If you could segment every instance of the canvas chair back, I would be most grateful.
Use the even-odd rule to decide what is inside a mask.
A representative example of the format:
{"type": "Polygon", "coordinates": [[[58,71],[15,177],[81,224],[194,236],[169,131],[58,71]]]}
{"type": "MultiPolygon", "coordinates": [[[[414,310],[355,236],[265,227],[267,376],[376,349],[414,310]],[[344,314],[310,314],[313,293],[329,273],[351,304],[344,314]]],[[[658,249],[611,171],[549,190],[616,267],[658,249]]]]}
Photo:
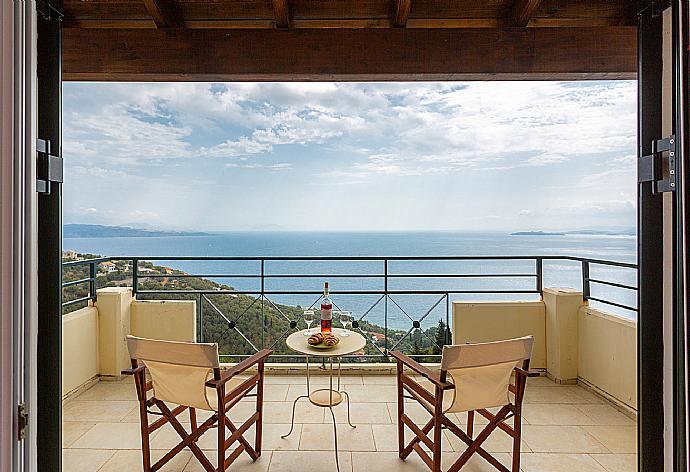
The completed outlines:
{"type": "Polygon", "coordinates": [[[444,401],[444,411],[451,413],[469,411],[506,405],[510,403],[509,389],[510,379],[515,367],[531,357],[533,336],[502,341],[485,343],[444,346],[442,352],[441,369],[447,372],[447,380],[455,385],[454,389],[448,392],[448,402],[444,401]]]}
{"type": "Polygon", "coordinates": [[[160,400],[186,406],[212,411],[216,410],[217,401],[214,389],[207,389],[205,382],[210,378],[214,368],[219,368],[218,346],[214,343],[200,343],[165,341],[141,338],[129,335],[126,339],[131,359],[135,359],[144,363],[151,376],[154,397],[160,400]]]}

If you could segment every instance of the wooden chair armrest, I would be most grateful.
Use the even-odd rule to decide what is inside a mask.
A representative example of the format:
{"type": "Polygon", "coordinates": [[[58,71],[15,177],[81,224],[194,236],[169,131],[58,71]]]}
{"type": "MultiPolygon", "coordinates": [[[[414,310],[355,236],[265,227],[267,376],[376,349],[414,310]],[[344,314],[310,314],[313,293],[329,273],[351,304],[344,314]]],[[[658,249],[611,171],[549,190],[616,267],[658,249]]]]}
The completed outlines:
{"type": "Polygon", "coordinates": [[[515,372],[525,376],[526,377],[538,377],[542,374],[538,371],[532,370],[526,370],[520,367],[515,367],[515,372]]]}
{"type": "Polygon", "coordinates": [[[139,372],[145,370],[145,365],[141,364],[143,365],[140,365],[135,368],[128,368],[121,371],[121,374],[126,375],[134,375],[139,372]]]}
{"type": "Polygon", "coordinates": [[[408,356],[399,351],[393,351],[388,353],[399,362],[416,372],[431,382],[436,386],[444,390],[448,390],[456,387],[451,382],[442,382],[438,374],[432,371],[428,368],[422,365],[408,356]]]}
{"type": "Polygon", "coordinates": [[[271,355],[273,351],[269,349],[265,349],[261,351],[231,367],[221,373],[220,380],[213,379],[206,382],[206,387],[217,388],[223,385],[233,377],[245,371],[254,365],[265,361],[267,357],[271,355]]]}

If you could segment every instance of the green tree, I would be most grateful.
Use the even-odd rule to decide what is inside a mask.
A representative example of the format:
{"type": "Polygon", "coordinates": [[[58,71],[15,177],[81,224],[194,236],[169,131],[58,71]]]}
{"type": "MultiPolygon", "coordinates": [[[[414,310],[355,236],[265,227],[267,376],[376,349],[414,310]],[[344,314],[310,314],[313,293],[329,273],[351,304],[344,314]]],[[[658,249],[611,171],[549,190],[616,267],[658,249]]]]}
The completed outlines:
{"type": "Polygon", "coordinates": [[[416,339],[413,342],[412,346],[409,351],[410,355],[420,355],[425,354],[424,350],[420,348],[420,347],[416,339]]]}
{"type": "Polygon", "coordinates": [[[432,348],[432,354],[441,354],[442,348],[447,342],[448,338],[450,340],[449,331],[445,323],[440,319],[435,333],[435,342],[432,348]]]}

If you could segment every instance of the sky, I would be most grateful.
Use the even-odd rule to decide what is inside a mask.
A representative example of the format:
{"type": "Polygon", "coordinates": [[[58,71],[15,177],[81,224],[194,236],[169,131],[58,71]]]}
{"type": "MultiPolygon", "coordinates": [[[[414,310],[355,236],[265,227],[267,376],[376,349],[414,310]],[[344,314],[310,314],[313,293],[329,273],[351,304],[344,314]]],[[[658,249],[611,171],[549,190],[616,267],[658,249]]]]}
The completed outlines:
{"type": "Polygon", "coordinates": [[[213,231],[266,229],[382,231],[435,230],[562,230],[598,227],[635,227],[636,209],[636,83],[632,81],[584,81],[572,82],[307,83],[65,83],[63,102],[63,154],[65,159],[64,222],[213,231]]]}

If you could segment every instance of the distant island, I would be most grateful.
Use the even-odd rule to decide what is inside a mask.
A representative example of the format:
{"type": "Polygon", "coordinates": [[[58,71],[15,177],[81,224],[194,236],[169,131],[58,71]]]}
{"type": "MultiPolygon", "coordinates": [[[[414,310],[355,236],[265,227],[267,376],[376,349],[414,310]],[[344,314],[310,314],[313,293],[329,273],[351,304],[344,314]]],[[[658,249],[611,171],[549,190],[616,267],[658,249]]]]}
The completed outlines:
{"type": "Polygon", "coordinates": [[[635,228],[628,228],[630,229],[612,230],[602,230],[588,229],[569,231],[565,234],[578,235],[594,235],[627,236],[636,236],[637,233],[635,228]]]}
{"type": "Polygon", "coordinates": [[[614,236],[636,236],[636,228],[616,227],[612,228],[588,228],[575,230],[561,231],[519,231],[510,233],[510,235],[525,236],[555,236],[578,235],[614,236]]]}
{"type": "Polygon", "coordinates": [[[100,238],[123,237],[151,237],[174,236],[208,236],[208,233],[200,232],[172,231],[135,228],[126,226],[114,226],[86,224],[65,224],[63,227],[63,238],[100,238]]]}
{"type": "Polygon", "coordinates": [[[525,236],[562,236],[566,234],[566,233],[560,232],[556,232],[534,231],[520,231],[518,232],[514,232],[510,234],[512,235],[525,236]]]}

